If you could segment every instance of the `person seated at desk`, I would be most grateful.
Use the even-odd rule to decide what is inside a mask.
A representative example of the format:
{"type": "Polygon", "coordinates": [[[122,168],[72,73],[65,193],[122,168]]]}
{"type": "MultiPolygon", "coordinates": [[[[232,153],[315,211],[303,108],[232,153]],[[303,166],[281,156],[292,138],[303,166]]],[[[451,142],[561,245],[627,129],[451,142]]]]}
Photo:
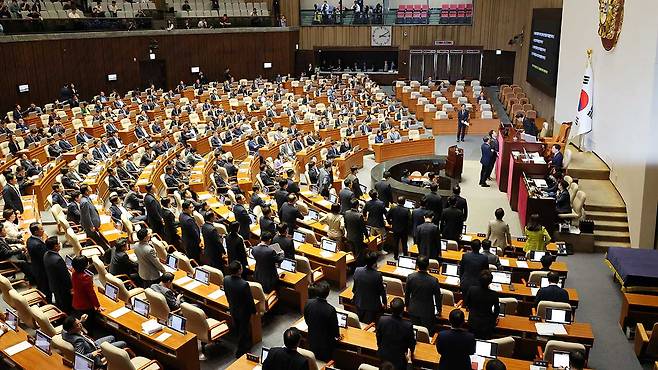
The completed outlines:
{"type": "Polygon", "coordinates": [[[501,360],[497,359],[489,359],[486,363],[484,370],[507,370],[506,366],[501,360]]]}
{"type": "Polygon", "coordinates": [[[578,350],[570,352],[570,370],[583,370],[585,367],[586,363],[586,359],[585,355],[582,351],[578,350]]]}
{"type": "Polygon", "coordinates": [[[551,149],[552,157],[550,162],[549,165],[551,168],[555,168],[559,170],[563,170],[563,155],[561,152],[561,146],[558,144],[554,144],[551,149]]]}
{"type": "Polygon", "coordinates": [[[392,142],[398,142],[402,140],[402,138],[400,134],[397,129],[398,128],[392,127],[388,133],[387,138],[392,142]]]}
{"type": "Polygon", "coordinates": [[[68,208],[68,203],[65,198],[61,191],[61,185],[58,183],[53,183],[51,196],[52,204],[59,204],[64,212],[66,213],[68,208]]]}
{"type": "Polygon", "coordinates": [[[292,144],[293,144],[294,151],[297,152],[303,150],[305,146],[304,145],[301,133],[297,132],[299,133],[295,134],[295,138],[292,144]]]}
{"type": "Polygon", "coordinates": [[[382,130],[378,131],[374,139],[374,143],[379,144],[384,143],[384,138],[382,130]]]}
{"type": "Polygon", "coordinates": [[[567,214],[572,212],[572,209],[570,199],[570,195],[567,189],[569,184],[564,180],[560,180],[558,184],[558,191],[556,197],[556,210],[558,214],[567,214]]]}
{"type": "Polygon", "coordinates": [[[126,238],[120,238],[115,243],[111,251],[111,257],[108,271],[114,276],[123,275],[129,276],[136,284],[141,284],[137,272],[138,266],[137,262],[133,262],[129,257],[127,251],[129,246],[126,238]]]}
{"type": "Polygon", "coordinates": [[[67,316],[62,325],[62,339],[70,343],[73,347],[76,353],[79,353],[90,358],[94,361],[94,367],[103,367],[106,362],[100,351],[100,347],[101,343],[108,342],[117,347],[125,349],[130,354],[134,355],[131,350],[124,341],[116,341],[115,337],[110,335],[95,340],[83,333],[83,329],[82,322],[74,316],[67,316]]]}
{"type": "Polygon", "coordinates": [[[297,349],[301,340],[301,335],[299,329],[292,327],[284,331],[284,343],[285,347],[279,347],[271,348],[267,357],[262,366],[262,370],[309,370],[309,360],[298,352],[297,349]]]}
{"type": "Polygon", "coordinates": [[[340,157],[341,152],[340,151],[340,144],[339,142],[335,142],[331,147],[329,147],[327,154],[327,159],[333,159],[339,157],[340,157]]]}
{"type": "Polygon", "coordinates": [[[7,237],[7,227],[3,226],[6,224],[0,224],[0,260],[5,261],[9,261],[19,266],[19,267],[29,281],[33,281],[32,274],[32,265],[28,262],[29,258],[27,254],[27,250],[21,239],[15,239],[7,237]]]}
{"type": "Polygon", "coordinates": [[[157,293],[161,294],[165,297],[167,305],[171,311],[178,310],[183,299],[182,294],[178,294],[173,290],[173,286],[174,274],[170,272],[166,272],[162,274],[162,275],[159,283],[155,283],[150,286],[151,289],[157,293]]]}
{"type": "Polygon", "coordinates": [[[107,168],[108,180],[108,185],[111,192],[115,192],[122,195],[128,192],[127,184],[122,181],[116,173],[116,170],[113,168],[107,168]]]}
{"type": "Polygon", "coordinates": [[[266,165],[261,163],[260,168],[260,173],[259,171],[260,178],[264,186],[273,186],[274,182],[266,169],[266,165]]]}
{"type": "Polygon", "coordinates": [[[527,239],[527,240],[524,246],[524,252],[537,251],[545,252],[547,244],[551,241],[551,237],[546,228],[539,223],[539,214],[532,214],[528,223],[525,228],[524,233],[527,239]]]}
{"type": "Polygon", "coordinates": [[[372,132],[372,130],[370,126],[365,122],[363,122],[359,125],[358,129],[363,135],[367,135],[372,132]]]}
{"type": "Polygon", "coordinates": [[[386,118],[380,125],[379,130],[382,131],[387,131],[391,129],[392,127],[391,123],[389,118],[386,118]]]}
{"type": "Polygon", "coordinates": [[[86,132],[84,128],[85,127],[80,127],[78,131],[78,134],[75,136],[77,144],[83,144],[93,140],[93,137],[87,133],[86,132]]]}
{"type": "Polygon", "coordinates": [[[566,289],[559,286],[560,277],[559,273],[554,271],[550,271],[547,276],[548,281],[549,285],[545,287],[539,289],[536,296],[534,301],[535,305],[539,304],[542,301],[560,302],[565,303],[569,303],[569,295],[566,289]]]}
{"type": "Polygon", "coordinates": [[[48,157],[55,158],[59,157],[62,153],[62,148],[56,143],[54,138],[50,136],[47,140],[48,147],[47,151],[48,157]]]}
{"type": "Polygon", "coordinates": [[[339,150],[340,154],[346,153],[352,149],[352,146],[348,138],[343,138],[342,142],[341,142],[339,150]]]}
{"type": "Polygon", "coordinates": [[[537,128],[535,124],[535,120],[531,118],[525,117],[523,113],[519,112],[516,116],[517,121],[521,123],[525,134],[533,136],[537,137],[538,133],[537,128]]]}
{"type": "Polygon", "coordinates": [[[261,146],[258,142],[256,138],[250,137],[248,141],[248,146],[249,154],[253,155],[257,153],[259,148],[261,148],[261,146]]]}
{"type": "Polygon", "coordinates": [[[468,317],[469,330],[479,339],[487,339],[491,338],[497,323],[498,315],[500,310],[498,293],[489,287],[493,280],[493,276],[489,270],[482,270],[479,276],[479,283],[470,287],[464,297],[464,305],[469,311],[469,319],[468,317]]]}
{"type": "Polygon", "coordinates": [[[476,340],[473,334],[463,329],[465,318],[464,312],[457,307],[450,312],[449,317],[450,329],[440,331],[436,341],[437,350],[440,356],[439,365],[439,370],[472,370],[470,355],[475,354],[476,340]]]}

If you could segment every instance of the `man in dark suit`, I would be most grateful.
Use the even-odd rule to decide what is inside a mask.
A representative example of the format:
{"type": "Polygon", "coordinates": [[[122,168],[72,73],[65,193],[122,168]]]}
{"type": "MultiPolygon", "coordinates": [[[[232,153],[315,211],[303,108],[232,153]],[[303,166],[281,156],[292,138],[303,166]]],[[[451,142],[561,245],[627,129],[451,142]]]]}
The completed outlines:
{"type": "Polygon", "coordinates": [[[452,197],[448,199],[448,203],[449,207],[443,210],[441,218],[441,233],[445,239],[459,241],[462,233],[464,221],[464,217],[463,212],[456,207],[456,199],[452,197]]]}
{"type": "Polygon", "coordinates": [[[244,205],[245,203],[245,198],[241,193],[236,196],[236,203],[233,208],[233,212],[236,220],[240,225],[239,229],[239,233],[244,240],[248,240],[250,235],[250,228],[251,220],[247,211],[244,205]]]}
{"type": "Polygon", "coordinates": [[[144,203],[144,197],[140,194],[138,184],[134,183],[129,186],[129,190],[124,199],[123,206],[130,211],[134,211],[142,213],[144,210],[143,201],[144,203]]]}
{"type": "Polygon", "coordinates": [[[146,211],[146,221],[149,226],[153,231],[163,237],[164,231],[164,221],[162,215],[162,208],[160,202],[156,199],[155,194],[155,188],[152,183],[148,183],[145,188],[147,193],[144,197],[144,204],[146,211]]]}
{"type": "Polygon", "coordinates": [[[468,216],[468,209],[467,200],[459,194],[461,194],[461,188],[459,185],[455,185],[452,190],[453,194],[451,197],[455,200],[455,207],[462,211],[464,217],[464,222],[467,220],[468,216]]]}
{"type": "Polygon", "coordinates": [[[399,196],[397,200],[397,206],[391,207],[387,213],[387,219],[392,228],[393,238],[392,246],[395,260],[398,260],[400,245],[401,243],[402,255],[408,255],[408,239],[411,222],[411,213],[408,208],[404,207],[406,200],[403,196],[399,196]]]}
{"type": "Polygon", "coordinates": [[[441,218],[443,209],[443,201],[441,195],[438,194],[438,184],[434,183],[430,183],[430,192],[424,196],[425,200],[425,204],[427,209],[433,212],[433,222],[438,226],[440,223],[441,218]]]}
{"type": "Polygon", "coordinates": [[[163,225],[163,239],[168,243],[172,245],[177,249],[180,249],[181,242],[178,233],[178,229],[179,223],[176,219],[176,216],[172,210],[170,209],[171,201],[169,198],[162,198],[161,203],[162,209],[163,225]]]}
{"type": "Polygon", "coordinates": [[[440,314],[442,305],[442,298],[441,289],[437,278],[427,273],[429,265],[429,259],[425,256],[421,255],[417,257],[416,266],[418,271],[411,274],[407,277],[405,288],[405,301],[409,315],[413,324],[426,327],[431,335],[433,334],[437,314],[440,314]]]}
{"type": "Polygon", "coordinates": [[[68,203],[61,192],[61,187],[59,183],[53,183],[52,186],[52,190],[53,190],[51,194],[52,204],[59,204],[66,213],[68,208],[68,203]]]}
{"type": "Polygon", "coordinates": [[[280,221],[288,226],[288,233],[292,234],[295,228],[297,220],[303,219],[303,216],[300,211],[296,208],[295,203],[297,199],[294,194],[288,194],[287,202],[282,205],[280,211],[280,221]]]}
{"type": "Polygon", "coordinates": [[[297,350],[301,338],[301,334],[297,328],[291,327],[284,332],[284,343],[285,347],[280,347],[272,348],[262,366],[262,370],[308,370],[309,366],[308,359],[300,354],[297,350]]]}
{"type": "Polygon", "coordinates": [[[385,219],[387,211],[382,201],[378,199],[378,192],[372,188],[369,193],[370,199],[365,204],[363,211],[364,218],[366,219],[366,224],[372,228],[372,231],[381,236],[383,240],[385,239],[387,234],[386,227],[386,223],[385,219]]]}
{"type": "Polygon", "coordinates": [[[228,273],[231,274],[224,279],[224,289],[228,301],[230,314],[233,321],[233,330],[237,332],[238,336],[238,341],[235,356],[237,359],[249,351],[252,345],[251,336],[250,317],[257,312],[248,282],[241,278],[243,270],[241,263],[236,260],[230,262],[228,266],[228,273]]]}
{"type": "Polygon", "coordinates": [[[361,266],[364,257],[365,247],[364,238],[368,238],[368,233],[365,222],[362,215],[358,210],[358,199],[351,199],[350,208],[344,215],[344,221],[346,233],[346,238],[352,245],[352,250],[356,260],[356,266],[361,266]]]}
{"type": "Polygon", "coordinates": [[[457,138],[457,142],[464,142],[464,138],[466,133],[466,130],[469,124],[469,112],[466,108],[465,104],[462,104],[459,112],[458,113],[458,125],[457,138]]]}
{"type": "Polygon", "coordinates": [[[337,340],[340,336],[336,310],[327,300],[330,290],[329,284],[325,281],[319,281],[315,287],[317,296],[313,299],[308,300],[304,309],[304,318],[308,328],[308,337],[309,347],[317,359],[327,362],[332,359],[333,352],[336,347],[337,340]]]}
{"type": "Polygon", "coordinates": [[[43,293],[49,303],[52,301],[52,296],[48,279],[47,273],[44,266],[44,256],[48,250],[43,240],[45,233],[41,224],[37,222],[33,222],[29,227],[31,235],[27,240],[26,245],[31,260],[32,274],[36,283],[38,290],[43,293]]]}
{"type": "Polygon", "coordinates": [[[560,274],[554,271],[550,271],[547,276],[549,284],[548,286],[539,289],[535,298],[535,304],[538,304],[542,301],[547,301],[569,303],[569,295],[567,291],[559,286],[560,274]]]}
{"type": "Polygon", "coordinates": [[[345,214],[346,211],[350,209],[350,201],[354,198],[354,194],[351,188],[351,182],[348,178],[343,181],[343,188],[339,191],[338,195],[339,201],[341,208],[340,210],[341,214],[345,214]]]}
{"type": "Polygon", "coordinates": [[[200,262],[200,256],[201,250],[200,245],[201,241],[200,230],[193,215],[194,211],[194,204],[189,200],[185,200],[182,205],[182,211],[179,217],[179,221],[181,229],[181,237],[183,246],[186,254],[190,259],[194,259],[195,261],[200,262]]]}
{"type": "Polygon", "coordinates": [[[93,170],[94,164],[91,158],[90,159],[90,155],[87,151],[87,153],[83,154],[83,158],[80,161],[78,167],[78,172],[83,175],[86,175],[93,170]]]}
{"type": "Polygon", "coordinates": [[[295,251],[294,244],[288,232],[288,224],[282,223],[277,225],[277,229],[278,233],[274,237],[272,241],[273,244],[278,244],[284,253],[284,257],[290,259],[295,260],[295,251]]]}
{"type": "Polygon", "coordinates": [[[300,193],[300,188],[298,182],[294,181],[294,177],[295,173],[293,169],[289,169],[286,173],[287,173],[287,188],[286,190],[290,193],[296,194],[300,193]]]}
{"type": "Polygon", "coordinates": [[[62,339],[71,344],[76,352],[88,357],[94,361],[94,368],[102,368],[105,362],[106,362],[100,351],[100,345],[105,342],[109,342],[116,347],[120,348],[124,348],[128,345],[122,341],[116,341],[113,336],[107,336],[95,340],[84,333],[81,321],[72,315],[67,317],[66,317],[62,325],[62,339]]]}
{"type": "Polygon", "coordinates": [[[479,184],[482,187],[490,187],[486,182],[490,173],[491,173],[490,168],[494,166],[495,160],[495,150],[491,146],[489,137],[484,137],[481,146],[481,160],[480,158],[481,168],[479,184]]]}
{"type": "Polygon", "coordinates": [[[553,155],[549,165],[550,167],[555,168],[559,170],[562,170],[563,166],[563,155],[561,152],[561,146],[558,144],[554,144],[551,149],[551,151],[553,155]]]}
{"type": "Polygon", "coordinates": [[[472,370],[470,356],[475,353],[476,340],[473,334],[461,328],[463,327],[465,320],[464,312],[458,308],[450,311],[449,318],[451,328],[440,332],[439,333],[436,343],[437,350],[440,355],[439,370],[472,370]]]}
{"type": "Polygon", "coordinates": [[[222,238],[214,224],[216,220],[216,216],[213,211],[209,211],[204,216],[204,223],[201,229],[204,243],[204,255],[207,264],[223,271],[225,266],[224,261],[224,254],[226,253],[222,238]]]}
{"type": "Polygon", "coordinates": [[[3,190],[3,195],[4,205],[5,209],[10,208],[22,214],[24,210],[21,198],[21,194],[19,188],[17,179],[15,175],[11,173],[7,173],[5,176],[7,183],[3,190]]]}
{"type": "Polygon", "coordinates": [[[74,191],[71,195],[71,202],[68,203],[67,210],[67,220],[75,223],[76,224],[80,224],[81,220],[80,205],[81,195],[78,191],[74,191]]]}
{"type": "Polygon", "coordinates": [[[440,241],[441,237],[439,227],[432,222],[433,212],[428,210],[424,217],[425,222],[417,227],[414,234],[414,242],[417,243],[419,255],[432,259],[438,259],[441,255],[440,241]]]}
{"type": "Polygon", "coordinates": [[[117,176],[115,168],[108,168],[108,182],[110,191],[117,192],[120,196],[128,192],[128,189],[125,183],[117,176]]]}
{"type": "Polygon", "coordinates": [[[352,288],[354,295],[353,299],[357,309],[357,313],[361,322],[368,323],[375,322],[386,306],[387,300],[382,274],[377,269],[377,261],[378,257],[377,252],[369,251],[365,258],[365,266],[356,268],[353,277],[354,283],[352,288]]]}
{"type": "Polygon", "coordinates": [[[48,238],[45,242],[47,250],[43,258],[43,263],[48,279],[50,290],[54,295],[56,304],[63,312],[70,313],[72,309],[72,298],[71,291],[72,287],[71,276],[64,260],[59,253],[61,246],[56,236],[48,238]]]}
{"type": "Polygon", "coordinates": [[[254,273],[254,280],[262,284],[263,292],[267,294],[278,288],[279,278],[276,265],[283,260],[283,255],[277,254],[275,250],[271,247],[272,235],[268,232],[261,232],[261,242],[256,246],[252,248],[252,256],[256,261],[256,265],[254,273]]]}
{"type": "Polygon", "coordinates": [[[407,355],[409,355],[412,361],[416,343],[412,323],[402,318],[404,310],[404,303],[401,298],[397,297],[392,300],[390,307],[391,311],[391,315],[382,316],[379,320],[376,326],[376,334],[378,349],[377,353],[379,358],[383,361],[387,361],[393,364],[395,369],[400,370],[407,369],[407,355]]]}
{"type": "Polygon", "coordinates": [[[80,222],[83,229],[87,235],[99,245],[105,247],[106,243],[99,233],[98,231],[101,225],[100,215],[99,215],[98,211],[90,198],[91,192],[91,188],[87,185],[82,185],[80,189],[82,197],[80,204],[80,211],[81,217],[80,222]]]}
{"type": "Polygon", "coordinates": [[[287,190],[288,185],[288,181],[284,179],[283,179],[279,181],[279,188],[275,191],[274,196],[275,201],[280,214],[283,204],[288,201],[287,200],[289,192],[287,190]]]}
{"type": "Polygon", "coordinates": [[[471,252],[465,253],[462,256],[459,266],[460,281],[462,296],[466,296],[467,293],[471,286],[479,283],[479,280],[481,271],[488,269],[488,257],[485,255],[480,253],[481,244],[480,240],[473,240],[471,244],[471,252]]]}
{"type": "Polygon", "coordinates": [[[169,188],[177,188],[180,182],[174,175],[173,167],[169,166],[167,166],[165,170],[165,175],[164,177],[166,186],[169,188]]]}
{"type": "Polygon", "coordinates": [[[384,203],[385,207],[389,207],[389,204],[393,202],[392,188],[391,185],[388,181],[391,175],[389,171],[385,171],[383,175],[383,179],[376,182],[374,187],[377,192],[379,197],[384,203]]]}

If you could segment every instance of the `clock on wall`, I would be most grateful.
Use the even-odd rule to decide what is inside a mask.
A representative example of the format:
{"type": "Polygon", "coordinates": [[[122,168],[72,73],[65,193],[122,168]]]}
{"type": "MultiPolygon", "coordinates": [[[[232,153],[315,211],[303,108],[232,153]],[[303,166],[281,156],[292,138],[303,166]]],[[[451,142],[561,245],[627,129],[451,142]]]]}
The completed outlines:
{"type": "Polygon", "coordinates": [[[624,12],[624,0],[599,0],[599,24],[598,33],[601,39],[602,44],[605,50],[610,51],[616,46],[622,28],[624,12]]]}
{"type": "Polygon", "coordinates": [[[371,46],[392,46],[392,26],[372,26],[371,29],[371,46]]]}

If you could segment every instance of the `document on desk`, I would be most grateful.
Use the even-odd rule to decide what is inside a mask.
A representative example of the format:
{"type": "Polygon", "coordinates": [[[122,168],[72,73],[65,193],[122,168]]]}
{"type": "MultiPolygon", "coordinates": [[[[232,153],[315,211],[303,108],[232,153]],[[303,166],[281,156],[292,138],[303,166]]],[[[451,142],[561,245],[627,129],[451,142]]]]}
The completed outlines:
{"type": "Polygon", "coordinates": [[[471,242],[472,240],[472,236],[468,235],[462,235],[461,238],[462,241],[467,242],[471,242]]]}
{"type": "Polygon", "coordinates": [[[159,342],[163,342],[168,339],[168,338],[172,336],[172,334],[165,332],[163,332],[154,339],[159,342]]]}
{"type": "Polygon", "coordinates": [[[184,288],[188,290],[193,290],[201,285],[202,283],[198,281],[195,280],[185,285],[184,288]]]}
{"type": "Polygon", "coordinates": [[[531,288],[531,294],[534,296],[536,296],[539,290],[539,288],[531,288]]]}
{"type": "Polygon", "coordinates": [[[505,258],[501,258],[500,261],[501,265],[504,266],[510,266],[510,264],[509,260],[505,258]]]}
{"type": "Polygon", "coordinates": [[[207,192],[203,193],[198,194],[199,200],[201,201],[205,201],[211,198],[212,198],[212,194],[207,192]]]}
{"type": "Polygon", "coordinates": [[[527,261],[518,261],[517,259],[516,264],[516,266],[520,268],[528,268],[528,264],[527,261]]]}
{"type": "Polygon", "coordinates": [[[158,320],[152,319],[147,321],[146,321],[141,324],[142,330],[145,333],[149,335],[156,333],[162,330],[163,326],[156,321],[158,320]]]}
{"type": "Polygon", "coordinates": [[[533,181],[536,186],[542,188],[548,187],[547,186],[547,184],[545,180],[543,179],[534,179],[533,181]]]}
{"type": "Polygon", "coordinates": [[[4,351],[8,356],[12,356],[33,346],[27,341],[23,341],[19,343],[11,346],[5,349],[4,351]]]}
{"type": "Polygon", "coordinates": [[[115,319],[116,319],[131,311],[126,307],[124,306],[120,308],[110,313],[109,312],[109,316],[115,319]]]}
{"type": "Polygon", "coordinates": [[[320,256],[324,258],[329,258],[333,257],[334,253],[329,251],[322,250],[321,252],[320,250],[320,256]]]}
{"type": "Polygon", "coordinates": [[[404,276],[406,277],[407,276],[414,272],[415,272],[415,270],[404,268],[398,267],[397,266],[393,272],[393,273],[397,275],[404,276]]]}
{"type": "Polygon", "coordinates": [[[111,221],[111,216],[107,215],[100,215],[100,218],[101,224],[108,223],[112,222],[111,221]]]}
{"type": "Polygon", "coordinates": [[[223,290],[219,289],[217,289],[217,290],[209,294],[208,293],[208,298],[212,299],[214,300],[219,298],[223,296],[225,293],[223,290]]]}
{"type": "Polygon", "coordinates": [[[499,283],[491,283],[489,286],[490,289],[498,292],[502,292],[502,285],[499,283]]]}
{"type": "Polygon", "coordinates": [[[452,285],[458,285],[460,284],[460,280],[459,277],[452,276],[448,276],[447,278],[446,276],[445,284],[452,285]]]}
{"type": "Polygon", "coordinates": [[[296,324],[294,326],[298,329],[303,332],[307,332],[308,330],[308,326],[307,324],[303,319],[296,324]]]}
{"type": "Polygon", "coordinates": [[[543,336],[566,335],[567,333],[565,328],[563,324],[549,323],[535,323],[536,330],[538,335],[543,336]]]}
{"type": "Polygon", "coordinates": [[[183,285],[193,280],[188,276],[184,276],[174,281],[174,283],[179,285],[183,285]]]}
{"type": "Polygon", "coordinates": [[[472,367],[472,369],[482,370],[484,368],[484,364],[486,360],[486,358],[478,355],[470,355],[470,359],[472,366],[474,363],[477,367],[472,367]]]}

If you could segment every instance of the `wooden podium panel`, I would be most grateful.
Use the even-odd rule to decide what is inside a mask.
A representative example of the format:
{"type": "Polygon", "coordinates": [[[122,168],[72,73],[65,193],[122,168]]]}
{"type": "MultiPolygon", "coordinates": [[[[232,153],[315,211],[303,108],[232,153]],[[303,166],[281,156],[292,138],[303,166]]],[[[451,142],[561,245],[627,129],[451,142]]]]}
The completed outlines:
{"type": "Polygon", "coordinates": [[[412,140],[393,143],[381,144],[373,144],[373,148],[375,155],[375,161],[379,163],[396,158],[418,156],[435,155],[435,141],[434,136],[430,138],[424,138],[416,140],[412,140]]]}
{"type": "Polygon", "coordinates": [[[514,211],[518,211],[519,187],[520,182],[519,180],[523,178],[523,172],[527,175],[539,175],[543,176],[547,173],[548,167],[546,163],[538,164],[530,162],[525,162],[521,159],[515,159],[513,155],[508,156],[510,172],[509,170],[507,185],[507,194],[511,209],[514,211]]]}
{"type": "Polygon", "coordinates": [[[510,127],[508,136],[506,138],[504,134],[504,128],[499,131],[498,141],[499,145],[498,151],[498,155],[496,163],[496,179],[500,191],[507,192],[509,168],[509,163],[508,159],[513,150],[522,152],[524,148],[529,152],[538,152],[543,153],[545,144],[543,143],[533,143],[517,139],[516,130],[510,127]]]}

